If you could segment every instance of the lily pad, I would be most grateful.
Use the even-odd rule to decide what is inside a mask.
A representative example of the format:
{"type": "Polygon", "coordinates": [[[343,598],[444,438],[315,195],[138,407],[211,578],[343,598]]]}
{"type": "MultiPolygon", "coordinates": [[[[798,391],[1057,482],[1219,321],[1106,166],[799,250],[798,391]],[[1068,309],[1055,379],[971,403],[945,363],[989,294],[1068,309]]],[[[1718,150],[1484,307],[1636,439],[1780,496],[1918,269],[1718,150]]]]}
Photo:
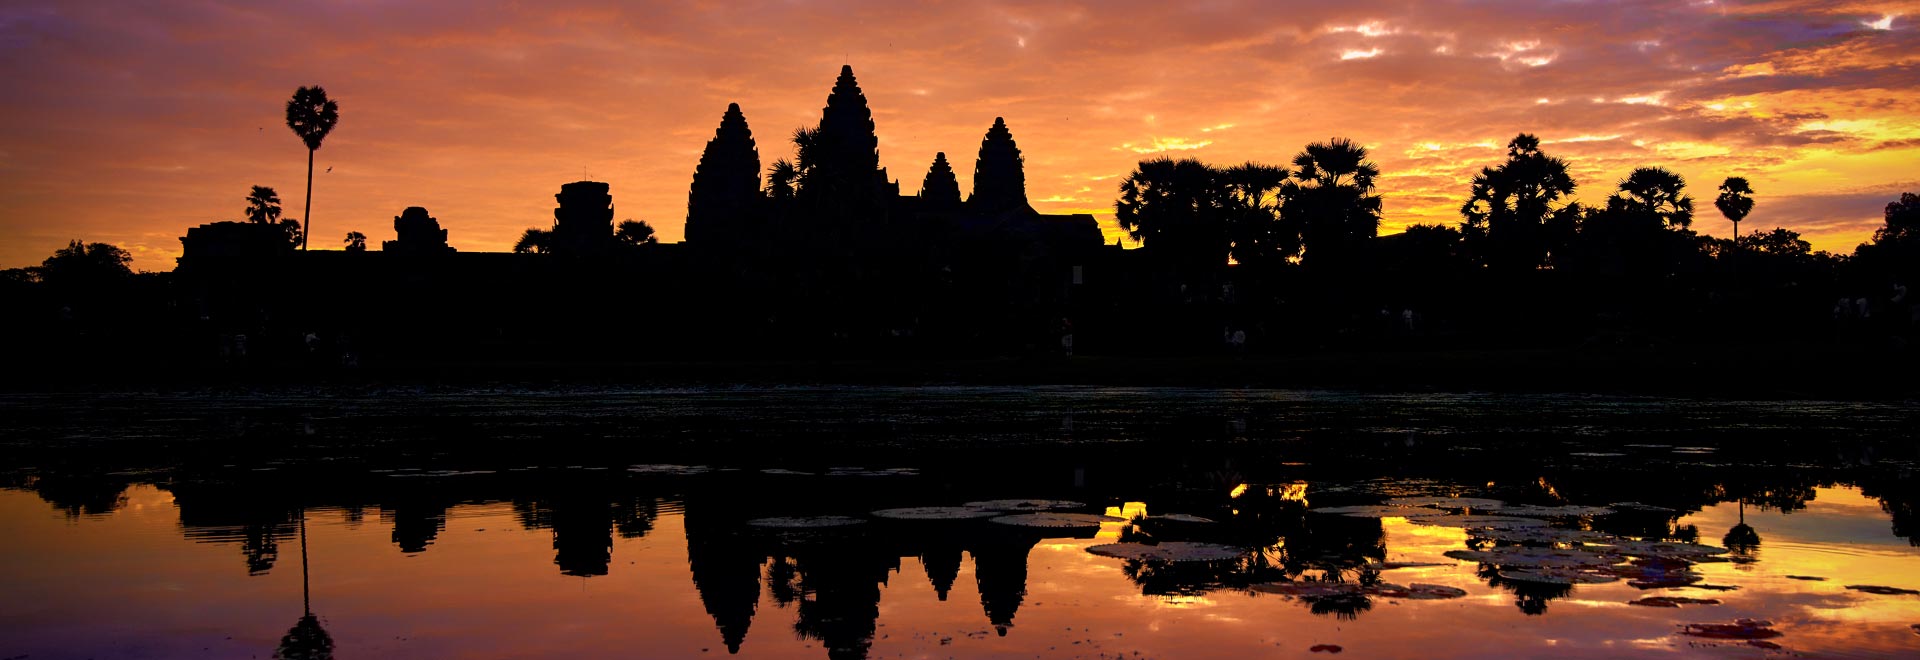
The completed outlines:
{"type": "Polygon", "coordinates": [[[931,506],[882,509],[871,512],[874,517],[893,520],[914,520],[919,521],[942,520],[972,520],[990,518],[1004,515],[1002,512],[971,507],[931,506]]]}
{"type": "Polygon", "coordinates": [[[1548,526],[1548,522],[1540,519],[1491,515],[1473,515],[1422,516],[1409,518],[1409,522],[1425,525],[1451,527],[1479,527],[1497,529],[1510,529],[1548,526]]]}
{"type": "Polygon", "coordinates": [[[1664,608],[1678,608],[1682,605],[1720,605],[1721,601],[1714,599],[1704,599],[1685,597],[1663,596],[1641,598],[1628,602],[1629,605],[1664,608]]]}
{"type": "Polygon", "coordinates": [[[1609,542],[1614,551],[1627,556],[1673,559],[1698,559],[1729,553],[1726,548],[1679,542],[1637,541],[1623,539],[1609,542]]]}
{"type": "Polygon", "coordinates": [[[1382,582],[1365,589],[1365,593],[1381,597],[1408,600],[1441,600],[1459,598],[1468,595],[1465,590],[1450,586],[1420,583],[1414,583],[1404,586],[1382,582]]]}
{"type": "Polygon", "coordinates": [[[1309,512],[1363,518],[1404,517],[1410,518],[1447,515],[1444,511],[1385,505],[1353,505],[1310,509],[1309,512]]]}
{"type": "Polygon", "coordinates": [[[1390,506],[1455,509],[1469,509],[1502,508],[1505,503],[1499,500],[1483,498],[1461,497],[1396,497],[1387,501],[1390,506]]]}
{"type": "Polygon", "coordinates": [[[1825,581],[1829,579],[1825,577],[1798,575],[1787,575],[1783,577],[1790,579],[1804,581],[1825,581]]]}
{"type": "Polygon", "coordinates": [[[1499,515],[1507,516],[1551,518],[1558,517],[1572,517],[1595,516],[1611,514],[1614,510],[1607,507],[1571,505],[1550,506],[1534,505],[1510,505],[1499,510],[1499,515]]]}
{"type": "Polygon", "coordinates": [[[1585,530],[1548,527],[1531,527],[1510,529],[1474,529],[1469,532],[1472,537],[1509,543],[1548,544],[1557,543],[1605,543],[1615,538],[1607,534],[1585,530]]]}
{"type": "Polygon", "coordinates": [[[1313,581],[1287,582],[1283,581],[1251,585],[1249,590],[1259,593],[1266,593],[1305,599],[1310,599],[1357,594],[1362,590],[1358,583],[1342,582],[1321,582],[1313,581]]]}
{"type": "Polygon", "coordinates": [[[1104,522],[1122,522],[1120,518],[1095,514],[1047,512],[1025,514],[1007,515],[991,518],[990,522],[1006,525],[1026,527],[1059,529],[1070,528],[1097,528],[1104,522]]]}
{"type": "Polygon", "coordinates": [[[1717,639],[1734,639],[1745,640],[1774,638],[1783,635],[1779,631],[1771,629],[1772,623],[1764,620],[1739,619],[1729,624],[1686,624],[1682,627],[1681,634],[1698,637],[1717,639]]]}
{"type": "Polygon", "coordinates": [[[1527,569],[1501,569],[1496,574],[1501,578],[1509,581],[1568,586],[1578,584],[1599,584],[1619,581],[1618,577],[1589,569],[1575,568],[1542,567],[1527,569]]]}
{"type": "Polygon", "coordinates": [[[1079,502],[1063,500],[1033,499],[1003,499],[982,501],[968,502],[963,506],[976,508],[1007,512],[1020,511],[1045,511],[1086,508],[1086,504],[1079,502]]]}
{"type": "Polygon", "coordinates": [[[1622,562],[1620,557],[1597,552],[1509,546],[1499,546],[1481,550],[1453,550],[1442,553],[1447,557],[1461,560],[1505,567],[1539,568],[1596,569],[1622,562]]]}
{"type": "Polygon", "coordinates": [[[1232,546],[1210,543],[1173,541],[1153,545],[1137,543],[1115,543],[1092,546],[1086,549],[1089,553],[1107,557],[1155,563],[1171,562],[1222,561],[1237,559],[1246,553],[1243,549],[1232,546]]]}
{"type": "Polygon", "coordinates": [[[1873,585],[1846,585],[1846,589],[1853,590],[1876,595],[1920,595],[1920,590],[1916,590],[1893,587],[1873,585]]]}
{"type": "Polygon", "coordinates": [[[820,529],[845,527],[864,524],[868,521],[863,519],[844,516],[805,516],[801,517],[773,517],[750,520],[745,524],[755,527],[778,529],[820,529]]]}
{"type": "Polygon", "coordinates": [[[1212,524],[1218,522],[1211,519],[1187,514],[1167,514],[1163,515],[1147,516],[1141,520],[1151,522],[1167,522],[1197,524],[1212,524]]]}
{"type": "Polygon", "coordinates": [[[1647,504],[1629,501],[1627,502],[1618,502],[1609,504],[1608,507],[1616,511],[1654,512],[1661,513],[1670,513],[1677,510],[1667,507],[1647,504]]]}

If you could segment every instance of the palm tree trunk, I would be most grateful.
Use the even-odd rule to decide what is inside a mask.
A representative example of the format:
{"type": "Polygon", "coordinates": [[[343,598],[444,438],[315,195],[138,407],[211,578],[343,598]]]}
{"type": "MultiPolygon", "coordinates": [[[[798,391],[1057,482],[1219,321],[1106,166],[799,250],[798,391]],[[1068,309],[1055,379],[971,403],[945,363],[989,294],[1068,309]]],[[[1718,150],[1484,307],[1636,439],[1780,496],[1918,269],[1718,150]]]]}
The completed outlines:
{"type": "Polygon", "coordinates": [[[306,510],[303,505],[301,512],[300,523],[300,536],[303,591],[303,611],[305,615],[311,616],[309,579],[306,534],[306,510]]]}
{"type": "Polygon", "coordinates": [[[302,251],[307,250],[311,232],[310,221],[311,195],[314,158],[314,149],[309,150],[309,164],[307,180],[306,198],[304,202],[303,216],[302,220],[303,226],[302,243],[301,247],[302,251]]]}

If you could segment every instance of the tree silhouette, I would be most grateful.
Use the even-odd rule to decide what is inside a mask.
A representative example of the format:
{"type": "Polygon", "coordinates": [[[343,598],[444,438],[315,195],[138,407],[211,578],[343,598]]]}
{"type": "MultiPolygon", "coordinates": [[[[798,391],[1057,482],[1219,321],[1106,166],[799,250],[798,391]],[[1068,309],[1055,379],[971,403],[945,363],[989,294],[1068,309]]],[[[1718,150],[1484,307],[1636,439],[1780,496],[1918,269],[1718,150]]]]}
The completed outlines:
{"type": "Polygon", "coordinates": [[[1575,192],[1576,184],[1568,172],[1568,162],[1541,153],[1539,138],[1523,132],[1508,143],[1508,160],[1497,167],[1485,168],[1472,180],[1469,198],[1460,210],[1465,219],[1463,234],[1470,245],[1490,267],[1503,271],[1533,270],[1545,263],[1548,251],[1547,225],[1554,211],[1553,203],[1575,192]]]}
{"type": "Polygon", "coordinates": [[[1353,258],[1367,240],[1377,236],[1382,212],[1381,198],[1373,193],[1379,166],[1367,160],[1368,150],[1345,138],[1334,138],[1326,142],[1310,144],[1292,160],[1296,171],[1281,189],[1283,216],[1300,225],[1303,264],[1308,266],[1345,264],[1353,258]]]}
{"type": "Polygon", "coordinates": [[[1120,197],[1116,203],[1116,216],[1120,226],[1146,249],[1169,258],[1184,268],[1218,269],[1224,267],[1231,249],[1224,214],[1228,191],[1220,185],[1214,170],[1199,160],[1158,158],[1141,162],[1119,185],[1120,197]]]}
{"type": "Polygon", "coordinates": [[[1888,244],[1896,243],[1913,244],[1920,244],[1920,196],[1913,193],[1903,193],[1898,200],[1888,204],[1884,214],[1885,224],[1874,232],[1873,242],[1888,244]]]}
{"type": "Polygon", "coordinates": [[[778,160],[770,166],[768,173],[766,193],[769,198],[779,201],[787,201],[793,199],[800,184],[800,173],[794,162],[784,158],[778,160]]]}
{"type": "Polygon", "coordinates": [[[1232,259],[1240,263],[1251,265],[1279,262],[1299,252],[1299,232],[1281,223],[1279,192],[1289,177],[1289,171],[1283,166],[1273,166],[1250,161],[1215,172],[1218,183],[1228,192],[1223,202],[1232,259]]]}
{"type": "Polygon", "coordinates": [[[307,223],[302,229],[301,247],[304,251],[307,247],[304,237],[310,230],[310,217],[314,154],[338,121],[338,107],[336,102],[328,99],[324,88],[317,86],[298,88],[286,105],[286,124],[303,142],[309,150],[307,189],[303,219],[307,223]]]}
{"type": "Polygon", "coordinates": [[[1729,177],[1719,187],[1720,192],[1715,201],[1715,205],[1721,213],[1733,223],[1736,248],[1739,235],[1738,224],[1753,210],[1754,200],[1750,197],[1754,192],[1744,177],[1729,177]]]}
{"type": "Polygon", "coordinates": [[[347,234],[344,240],[345,244],[345,249],[350,252],[362,252],[366,251],[367,245],[366,246],[367,238],[363,233],[356,231],[352,231],[347,234]]]}
{"type": "Polygon", "coordinates": [[[243,213],[249,222],[257,224],[277,224],[285,235],[289,245],[301,245],[303,241],[303,231],[299,222],[290,218],[282,218],[281,201],[274,188],[254,185],[246,199],[248,205],[243,213]]]}
{"type": "MultiPolygon", "coordinates": [[[[643,221],[627,220],[620,223],[615,232],[615,239],[624,245],[630,246],[649,245],[656,244],[655,230],[647,223],[643,221]]],[[[757,171],[757,164],[754,169],[757,171]]]]}
{"type": "Polygon", "coordinates": [[[1685,181],[1680,175],[1660,167],[1643,167],[1635,170],[1619,184],[1619,193],[1609,200],[1609,208],[1622,211],[1637,219],[1656,221],[1659,225],[1676,229],[1685,229],[1691,225],[1693,207],[1691,197],[1685,194],[1685,181]]]}
{"type": "Polygon", "coordinates": [[[513,253],[550,253],[552,246],[552,234],[549,230],[537,228],[528,228],[513,246],[513,253]]]}
{"type": "Polygon", "coordinates": [[[43,261],[38,273],[40,280],[56,286],[69,286],[82,289],[124,279],[133,275],[129,265],[133,257],[125,250],[107,243],[84,243],[76,239],[43,261]]]}

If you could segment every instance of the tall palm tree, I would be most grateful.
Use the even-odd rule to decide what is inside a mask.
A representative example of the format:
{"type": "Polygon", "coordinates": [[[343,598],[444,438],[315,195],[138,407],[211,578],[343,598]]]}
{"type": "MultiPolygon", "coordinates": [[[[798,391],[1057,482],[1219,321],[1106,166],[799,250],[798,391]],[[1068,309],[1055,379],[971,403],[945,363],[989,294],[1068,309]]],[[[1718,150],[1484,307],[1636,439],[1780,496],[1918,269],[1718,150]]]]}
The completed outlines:
{"type": "Polygon", "coordinates": [[[1278,193],[1291,174],[1285,166],[1274,166],[1250,161],[1218,171],[1218,179],[1228,192],[1225,203],[1232,258],[1243,265],[1279,260],[1294,255],[1298,249],[1298,234],[1286,232],[1280,221],[1280,200],[1278,193]]]}
{"type": "Polygon", "coordinates": [[[1293,160],[1294,174],[1280,189],[1283,217],[1300,228],[1305,259],[1310,263],[1335,264],[1343,261],[1365,241],[1378,235],[1382,209],[1381,197],[1374,194],[1375,180],[1380,174],[1378,166],[1367,159],[1368,151],[1347,138],[1334,138],[1326,142],[1308,144],[1293,160]]]}
{"type": "Polygon", "coordinates": [[[339,116],[337,102],[328,99],[324,88],[317,86],[298,88],[286,105],[286,124],[300,138],[309,150],[309,164],[307,180],[307,192],[302,221],[306,223],[303,227],[301,245],[302,251],[307,248],[306,236],[310,235],[310,215],[314,154],[337,123],[339,116]]]}
{"type": "Polygon", "coordinates": [[[1206,272],[1225,267],[1230,247],[1223,210],[1228,192],[1220,185],[1218,171],[1197,160],[1159,158],[1138,163],[1137,168],[1119,184],[1120,197],[1116,203],[1116,218],[1121,228],[1152,253],[1169,256],[1184,267],[1206,272]]]}
{"type": "Polygon", "coordinates": [[[1754,192],[1747,180],[1742,177],[1728,177],[1719,188],[1720,193],[1714,202],[1719,211],[1734,224],[1734,245],[1737,252],[1740,234],[1738,230],[1738,223],[1752,211],[1755,201],[1750,197],[1754,192]]]}
{"type": "Polygon", "coordinates": [[[1754,205],[1754,200],[1750,197],[1754,192],[1749,183],[1744,177],[1728,177],[1719,187],[1719,194],[1715,201],[1715,205],[1721,213],[1733,223],[1732,251],[1729,259],[1734,274],[1736,289],[1738,284],[1737,260],[1740,249],[1740,233],[1738,227],[1740,221],[1750,213],[1754,205]]]}

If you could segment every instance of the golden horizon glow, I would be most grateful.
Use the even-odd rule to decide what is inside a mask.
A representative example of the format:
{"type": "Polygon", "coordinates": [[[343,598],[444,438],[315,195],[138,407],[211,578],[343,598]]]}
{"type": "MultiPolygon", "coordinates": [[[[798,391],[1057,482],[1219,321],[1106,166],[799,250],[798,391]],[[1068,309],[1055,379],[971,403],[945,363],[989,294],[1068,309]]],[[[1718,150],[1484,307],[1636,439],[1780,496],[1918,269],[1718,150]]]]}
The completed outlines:
{"type": "Polygon", "coordinates": [[[993,117],[1004,116],[1025,156],[1029,198],[1042,213],[1094,213],[1112,241],[1114,184],[1141,159],[1162,156],[1284,164],[1308,142],[1348,136],[1375,152],[1388,234],[1415,223],[1455,224],[1472,174],[1501,160],[1508,138],[1529,131],[1573,165],[1583,202],[1602,200],[1633,167],[1659,165],[1683,174],[1696,201],[1695,230],[1724,237],[1731,228],[1711,207],[1714,187],[1726,176],[1746,176],[1759,193],[1742,229],[1794,228],[1820,249],[1847,253],[1881,224],[1881,208],[1904,191],[1920,191],[1920,86],[1907,74],[1920,58],[1911,4],[1896,2],[1687,3],[1655,8],[1520,2],[1436,3],[1407,1],[1339,4],[1224,2],[1203,7],[1093,4],[897,6],[889,3],[600,6],[573,2],[475,11],[434,2],[273,7],[24,2],[0,10],[0,48],[11,93],[0,103],[0,268],[35,264],[71,239],[117,243],[134,254],[136,270],[170,270],[187,227],[239,217],[249,185],[276,187],[291,217],[304,202],[305,149],[283,124],[283,104],[296,86],[322,84],[341,105],[341,123],[315,156],[312,247],[338,250],[347,231],[362,231],[377,248],[403,207],[426,206],[461,251],[505,251],[526,227],[547,226],[560,184],[585,178],[612,183],[617,220],[646,219],[666,242],[679,241],[693,166],[729,102],[740,102],[767,164],[791,154],[790,131],[815,122],[840,64],[852,64],[875,115],[883,167],[912,194],[936,151],[948,152],[963,191],[971,188],[972,154],[993,117]]]}

